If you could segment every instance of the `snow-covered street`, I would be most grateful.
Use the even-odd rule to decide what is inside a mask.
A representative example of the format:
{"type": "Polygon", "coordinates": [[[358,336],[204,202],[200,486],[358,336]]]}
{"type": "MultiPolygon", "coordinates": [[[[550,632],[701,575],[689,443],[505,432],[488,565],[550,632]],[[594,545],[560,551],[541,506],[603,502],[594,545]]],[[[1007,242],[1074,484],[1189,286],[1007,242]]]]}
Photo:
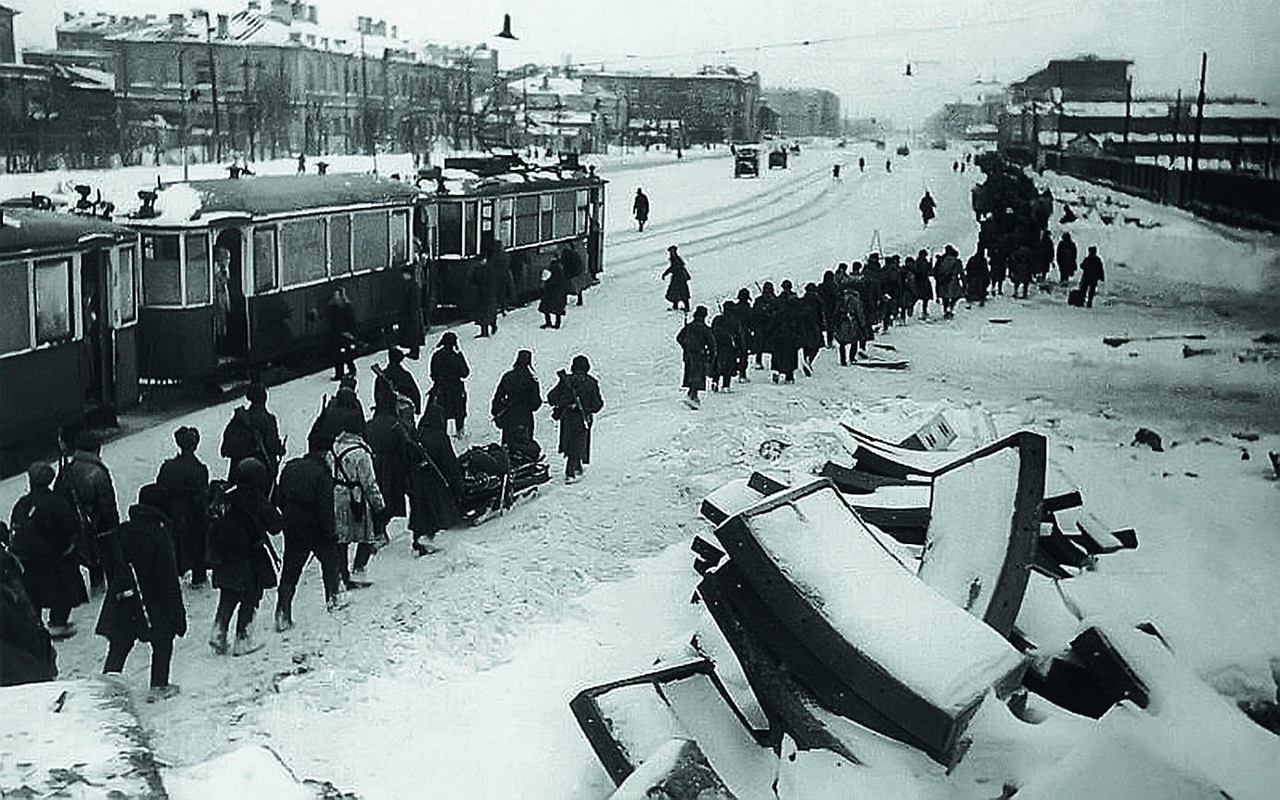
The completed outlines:
{"type": "MultiPolygon", "coordinates": [[[[592,461],[582,482],[564,485],[561,459],[550,452],[555,480],[498,519],[441,534],[439,555],[416,559],[401,532],[368,569],[375,586],[354,593],[348,609],[326,614],[317,566],[309,565],[294,605],[296,628],[282,635],[270,631],[271,592],[256,625],[267,647],[243,658],[217,658],[205,642],[217,595],[184,589],[191,632],[176,643],[172,676],[182,694],[164,703],[145,704],[146,655],[135,653],[124,675],[160,762],[186,766],[250,741],[270,744],[300,776],[326,780],[366,798],[505,798],[597,800],[614,788],[569,713],[568,700],[583,687],[642,671],[707,625],[703,609],[688,603],[695,583],[688,541],[707,528],[697,505],[715,487],[765,464],[757,448],[768,437],[791,445],[769,469],[798,479],[835,455],[828,423],[844,414],[895,403],[984,409],[1003,433],[1023,426],[1047,435],[1051,457],[1078,481],[1092,511],[1138,530],[1140,545],[1071,580],[1067,591],[1084,612],[1156,621],[1182,663],[1232,699],[1272,693],[1269,659],[1279,657],[1280,491],[1266,454],[1280,449],[1280,359],[1256,357],[1255,336],[1280,332],[1280,238],[1217,226],[1131,197],[1126,213],[1161,226],[1106,225],[1093,216],[1068,226],[1081,249],[1097,243],[1108,274],[1093,310],[1068,307],[1063,290],[958,309],[955,320],[912,320],[877,339],[911,362],[904,372],[840,367],[833,350],[820,353],[813,377],[782,387],[756,371],[726,394],[707,395],[696,413],[681,404],[681,357],[673,338],[685,320],[663,300],[666,247],[677,243],[691,271],[693,304],[711,307],[764,280],[815,283],[838,262],[864,259],[874,236],[890,254],[955,245],[963,257],[972,253],[978,233],[968,193],[982,173],[952,171],[957,152],[917,151],[884,172],[884,153],[856,144],[846,149],[815,147],[755,180],[734,180],[728,151],[600,163],[600,175],[610,180],[605,273],[558,330],[543,330],[532,306],[501,318],[493,338],[473,340],[474,325],[454,324],[471,367],[468,446],[499,439],[486,413],[494,387],[520,348],[532,349],[544,393],[577,352],[589,355],[606,403],[594,429],[592,461]],[[638,234],[629,210],[637,186],[654,202],[650,224],[638,234]],[[1182,342],[1143,336],[1202,333],[1207,354],[1184,357],[1182,342]],[[926,186],[938,201],[938,219],[922,231],[916,205],[926,186]],[[1140,426],[1160,432],[1166,451],[1129,446],[1140,426]],[[1104,335],[1132,339],[1116,349],[1102,344],[1104,335]],[[830,178],[835,162],[843,163],[843,181],[830,178]]],[[[226,474],[218,439],[235,403],[225,403],[122,436],[103,446],[123,513],[171,450],[173,429],[192,424],[203,434],[198,453],[218,478],[226,474]]],[[[331,383],[324,372],[271,388],[268,402],[295,457],[331,383]]],[[[81,633],[57,645],[62,678],[98,673],[107,643],[91,634],[99,603],[74,611],[81,633]]],[[[1032,589],[1023,613],[1067,639],[1045,592],[1032,589]]],[[[1107,190],[1046,174],[1055,197],[1107,196],[1107,190]]],[[[7,511],[26,488],[25,476],[0,482],[0,509],[7,511]]],[[[546,407],[537,414],[537,439],[554,452],[555,426],[546,407]]],[[[369,407],[376,357],[359,360],[360,395],[369,407]]],[[[994,796],[1000,788],[969,785],[953,796],[994,796]]],[[[405,363],[426,388],[426,359],[405,363]]]]}

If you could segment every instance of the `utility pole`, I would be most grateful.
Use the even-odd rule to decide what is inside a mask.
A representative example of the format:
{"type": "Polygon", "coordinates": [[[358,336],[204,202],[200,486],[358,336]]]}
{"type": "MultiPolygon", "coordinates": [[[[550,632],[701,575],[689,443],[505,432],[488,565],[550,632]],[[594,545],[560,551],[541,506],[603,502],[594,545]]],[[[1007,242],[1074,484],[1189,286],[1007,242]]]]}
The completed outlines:
{"type": "Polygon", "coordinates": [[[1172,168],[1175,159],[1179,153],[1179,136],[1181,121],[1181,114],[1182,96],[1181,89],[1178,89],[1174,114],[1173,130],[1172,135],[1173,146],[1172,150],[1173,156],[1171,156],[1170,163],[1172,168]]]}
{"type": "Polygon", "coordinates": [[[184,183],[189,180],[189,170],[187,150],[187,129],[188,125],[187,104],[187,90],[185,84],[184,55],[186,49],[178,49],[178,61],[179,95],[181,112],[180,119],[179,142],[182,155],[183,179],[184,183]]]}
{"type": "Polygon", "coordinates": [[[1202,52],[1199,91],[1197,99],[1197,115],[1194,130],[1194,137],[1192,151],[1192,165],[1191,170],[1194,176],[1198,176],[1204,104],[1206,100],[1205,85],[1207,62],[1207,52],[1202,52]]]}
{"type": "Polygon", "coordinates": [[[1130,139],[1132,112],[1132,77],[1128,77],[1126,85],[1125,114],[1123,132],[1123,142],[1127,145],[1130,139]]]}
{"type": "Polygon", "coordinates": [[[219,115],[219,107],[216,68],[215,51],[212,36],[214,30],[208,11],[202,13],[206,21],[206,38],[210,75],[210,85],[213,120],[214,158],[215,162],[221,162],[221,143],[219,115]]]}

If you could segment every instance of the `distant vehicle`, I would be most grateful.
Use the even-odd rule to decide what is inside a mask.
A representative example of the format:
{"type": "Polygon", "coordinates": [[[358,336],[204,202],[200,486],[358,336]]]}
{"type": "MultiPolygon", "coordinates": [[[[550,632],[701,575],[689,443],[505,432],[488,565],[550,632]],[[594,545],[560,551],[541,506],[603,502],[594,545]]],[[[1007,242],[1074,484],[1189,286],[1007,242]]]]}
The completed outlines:
{"type": "Polygon", "coordinates": [[[847,147],[847,139],[840,139],[836,145],[839,148],[843,148],[847,147]]]}
{"type": "Polygon", "coordinates": [[[929,146],[933,149],[940,150],[944,150],[948,149],[948,144],[947,140],[943,138],[932,140],[929,146]]]}
{"type": "Polygon", "coordinates": [[[759,177],[759,147],[753,144],[744,145],[740,144],[734,148],[735,161],[734,168],[734,177],[759,177]]]}
{"type": "Polygon", "coordinates": [[[910,154],[910,150],[907,144],[903,143],[905,144],[900,145],[896,150],[897,155],[902,156],[907,156],[910,154]]]}
{"type": "Polygon", "coordinates": [[[886,142],[883,140],[874,140],[874,144],[877,150],[886,150],[886,142]]]}
{"type": "Polygon", "coordinates": [[[779,168],[783,169],[787,169],[788,152],[783,149],[777,149],[769,152],[768,163],[769,169],[779,168]]]}

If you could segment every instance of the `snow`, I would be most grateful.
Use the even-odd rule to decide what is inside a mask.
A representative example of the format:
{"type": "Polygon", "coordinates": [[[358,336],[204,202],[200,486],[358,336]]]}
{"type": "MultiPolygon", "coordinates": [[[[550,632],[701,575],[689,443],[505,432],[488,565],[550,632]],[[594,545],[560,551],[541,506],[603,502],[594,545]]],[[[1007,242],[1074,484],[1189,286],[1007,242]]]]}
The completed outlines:
{"type": "Polygon", "coordinates": [[[641,764],[653,756],[663,744],[674,737],[691,738],[685,734],[673,712],[651,684],[641,684],[614,689],[596,699],[602,718],[633,764],[641,764]]]}
{"type": "Polygon", "coordinates": [[[249,745],[196,765],[166,770],[164,774],[165,787],[170,800],[217,800],[233,797],[243,800],[312,800],[316,794],[301,784],[275,752],[268,747],[257,745],[249,745]]]}
{"type": "Polygon", "coordinates": [[[832,488],[826,487],[771,510],[752,514],[747,522],[760,545],[786,575],[810,599],[814,607],[846,640],[889,674],[936,707],[957,714],[1022,666],[1020,654],[994,631],[924,583],[879,545],[832,488]]]}
{"type": "MultiPolygon", "coordinates": [[[[1265,452],[1280,449],[1280,363],[1240,363],[1233,355],[1263,331],[1274,331],[1280,239],[1196,220],[1182,212],[1046,173],[1059,200],[1070,186],[1130,203],[1129,213],[1163,225],[1149,230],[1087,218],[1067,226],[1081,247],[1098,243],[1108,271],[1094,310],[1068,308],[1060,289],[1015,302],[1007,294],[946,321],[914,319],[879,338],[912,362],[905,372],[841,369],[830,351],[820,353],[814,378],[776,387],[754,370],[728,394],[708,396],[696,414],[680,405],[679,315],[662,310],[664,247],[676,242],[690,263],[695,304],[723,300],[759,280],[816,279],[836,262],[862,258],[875,231],[890,252],[952,244],[967,255],[977,236],[967,197],[978,171],[951,173],[952,154],[921,151],[894,161],[894,173],[856,171],[859,154],[876,164],[876,151],[853,144],[845,150],[807,149],[788,169],[734,182],[727,151],[638,152],[595,160],[610,183],[605,274],[559,331],[542,331],[533,308],[508,315],[494,338],[474,343],[469,326],[457,326],[471,364],[472,443],[498,438],[479,410],[518,347],[532,347],[543,386],[578,351],[589,354],[608,405],[596,424],[592,463],[583,482],[545,485],[537,498],[480,527],[441,534],[441,555],[414,560],[398,522],[392,547],[373,558],[370,587],[341,613],[325,614],[317,569],[309,566],[295,602],[296,629],[282,636],[269,631],[270,593],[257,626],[266,648],[242,659],[216,659],[204,642],[216,594],[184,590],[192,632],[175,644],[174,677],[183,693],[163,703],[135,705],[160,760],[188,766],[248,742],[269,744],[299,776],[324,779],[371,800],[406,797],[602,800],[614,790],[567,708],[580,689],[651,669],[655,653],[679,652],[709,622],[689,599],[695,584],[688,539],[706,530],[697,505],[715,487],[765,467],[796,485],[842,451],[831,421],[892,406],[945,407],[963,453],[981,443],[960,441],[989,414],[1000,431],[1027,427],[1049,437],[1050,456],[1079,481],[1088,512],[1139,528],[1140,548],[1109,555],[1060,587],[1082,611],[1155,621],[1191,675],[1225,691],[1273,696],[1269,659],[1280,654],[1275,574],[1280,570],[1280,498],[1265,452]],[[1218,354],[1183,359],[1180,342],[1139,342],[1108,349],[1102,336],[1203,332],[1218,354]],[[628,211],[637,185],[654,199],[650,225],[639,235],[628,211]],[[939,217],[923,232],[915,205],[926,181],[939,204],[939,217]],[[1164,436],[1164,453],[1128,446],[1140,425],[1164,436]],[[770,437],[789,444],[777,462],[760,458],[759,442],[770,437]],[[830,181],[830,165],[848,164],[842,184],[830,181]]],[[[1023,787],[1080,743],[1095,721],[1054,715],[1036,726],[1020,722],[989,696],[967,729],[974,743],[951,778],[920,753],[862,732],[855,752],[868,759],[857,778],[873,797],[992,798],[1007,779],[1023,787]]],[[[145,410],[124,416],[123,434],[103,447],[124,509],[172,450],[172,430],[189,424],[202,430],[199,454],[219,477],[226,473],[217,440],[236,400],[189,412],[145,410]]],[[[0,176],[0,196],[52,192],[67,180],[119,185],[124,196],[182,176],[173,165],[94,173],[0,176]]],[[[1018,626],[1047,648],[1069,640],[1078,627],[1051,581],[1033,573],[1018,626]]],[[[269,401],[296,456],[330,381],[317,374],[272,387],[269,401]]],[[[72,612],[82,633],[56,645],[64,678],[98,674],[107,642],[90,634],[98,602],[72,612]]],[[[122,682],[136,699],[146,694],[146,652],[131,657],[122,682]]],[[[26,486],[21,476],[0,482],[0,510],[7,511],[26,486]]],[[[379,171],[409,173],[411,160],[379,155],[379,171]]],[[[361,397],[370,402],[372,358],[359,359],[361,397]]],[[[368,156],[333,159],[334,169],[370,170],[368,156]]],[[[551,450],[555,429],[542,410],[536,435],[551,450]]],[[[192,165],[192,178],[222,177],[222,169],[192,165]]],[[[1216,715],[1202,735],[1232,730],[1216,715]]],[[[425,385],[426,363],[406,362],[425,385]]],[[[724,678],[732,691],[748,694],[739,679],[724,678]]],[[[292,159],[270,167],[291,174],[292,159]]]]}
{"type": "Polygon", "coordinates": [[[776,800],[768,788],[774,783],[778,761],[772,750],[757,743],[723,699],[710,679],[704,675],[696,675],[663,686],[661,690],[692,740],[697,741],[708,762],[737,800],[776,800]]]}
{"type": "Polygon", "coordinates": [[[138,720],[124,689],[108,679],[79,679],[0,688],[0,792],[1,797],[51,796],[70,797],[79,799],[164,796],[156,790],[159,782],[138,720]]]}
{"type": "Polygon", "coordinates": [[[959,607],[967,610],[978,619],[984,619],[1004,568],[1011,538],[1010,534],[1018,483],[1020,460],[1017,448],[1005,448],[938,476],[934,481],[930,523],[919,574],[923,582],[959,607]]]}

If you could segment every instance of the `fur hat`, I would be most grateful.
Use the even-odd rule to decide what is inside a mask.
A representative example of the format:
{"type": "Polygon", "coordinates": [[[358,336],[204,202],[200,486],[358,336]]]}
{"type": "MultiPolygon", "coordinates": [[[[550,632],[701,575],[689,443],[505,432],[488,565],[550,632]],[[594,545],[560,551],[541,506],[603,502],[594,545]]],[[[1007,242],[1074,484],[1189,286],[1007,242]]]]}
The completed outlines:
{"type": "Polygon", "coordinates": [[[590,363],[586,355],[580,354],[573,358],[571,365],[571,372],[578,374],[587,374],[590,369],[590,363]]]}
{"type": "Polygon", "coordinates": [[[704,305],[699,305],[694,309],[693,316],[694,319],[705,319],[708,313],[708,309],[704,305]]]}
{"type": "Polygon", "coordinates": [[[265,403],[267,399],[267,393],[265,388],[261,383],[255,382],[249,385],[245,391],[245,397],[251,403],[265,403]]]}
{"type": "Polygon", "coordinates": [[[233,477],[234,483],[238,486],[249,488],[256,488],[265,493],[270,489],[271,480],[266,466],[257,458],[249,457],[236,463],[233,477]]]}
{"type": "Polygon", "coordinates": [[[46,487],[53,483],[55,476],[55,472],[53,467],[47,463],[38,461],[31,464],[27,471],[30,484],[33,487],[39,486],[46,487]]]}
{"type": "Polygon", "coordinates": [[[198,429],[190,426],[181,426],[174,433],[174,439],[181,451],[193,451],[197,448],[200,441],[200,437],[198,429]]]}

